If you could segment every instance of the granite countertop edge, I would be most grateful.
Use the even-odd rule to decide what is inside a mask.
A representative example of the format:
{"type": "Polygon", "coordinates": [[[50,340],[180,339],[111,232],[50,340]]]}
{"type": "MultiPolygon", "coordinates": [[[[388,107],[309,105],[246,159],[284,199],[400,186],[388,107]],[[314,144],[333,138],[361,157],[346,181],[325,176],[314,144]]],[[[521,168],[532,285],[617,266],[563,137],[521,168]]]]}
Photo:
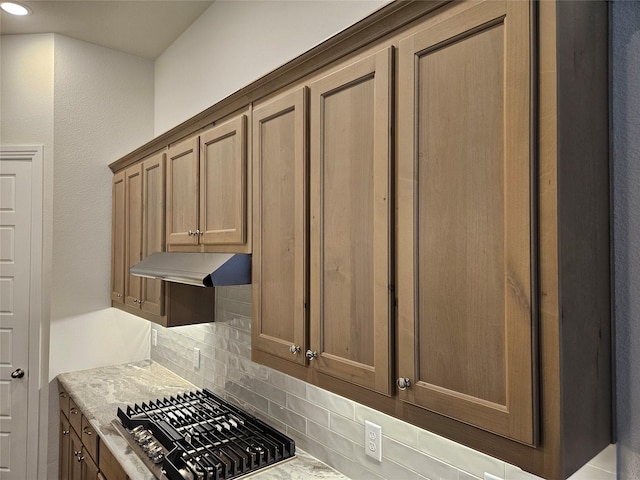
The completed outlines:
{"type": "MultiPolygon", "coordinates": [[[[196,386],[157,363],[150,360],[141,361],[58,374],[57,378],[63,388],[72,398],[127,474],[131,480],[155,480],[155,477],[133,450],[112,423],[117,417],[117,409],[130,405],[198,389],[196,386]]],[[[296,454],[294,458],[250,475],[252,479],[288,480],[317,479],[348,479],[324,463],[296,447],[296,454]]]]}

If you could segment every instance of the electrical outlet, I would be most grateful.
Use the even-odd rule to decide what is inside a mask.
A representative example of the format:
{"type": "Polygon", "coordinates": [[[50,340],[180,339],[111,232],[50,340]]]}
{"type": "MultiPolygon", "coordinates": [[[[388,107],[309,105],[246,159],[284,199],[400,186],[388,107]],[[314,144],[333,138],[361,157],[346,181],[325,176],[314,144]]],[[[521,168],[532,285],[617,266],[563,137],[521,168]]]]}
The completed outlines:
{"type": "Polygon", "coordinates": [[[365,421],[365,451],[366,455],[380,462],[382,461],[382,439],[381,426],[375,424],[366,420],[365,421]]]}
{"type": "Polygon", "coordinates": [[[157,346],[157,331],[156,329],[152,329],[151,332],[151,338],[152,346],[157,346]]]}
{"type": "Polygon", "coordinates": [[[484,480],[505,480],[501,477],[499,477],[489,473],[485,472],[484,473],[484,480]]]}
{"type": "Polygon", "coordinates": [[[199,369],[200,367],[200,349],[194,347],[193,354],[193,366],[195,369],[199,369]]]}

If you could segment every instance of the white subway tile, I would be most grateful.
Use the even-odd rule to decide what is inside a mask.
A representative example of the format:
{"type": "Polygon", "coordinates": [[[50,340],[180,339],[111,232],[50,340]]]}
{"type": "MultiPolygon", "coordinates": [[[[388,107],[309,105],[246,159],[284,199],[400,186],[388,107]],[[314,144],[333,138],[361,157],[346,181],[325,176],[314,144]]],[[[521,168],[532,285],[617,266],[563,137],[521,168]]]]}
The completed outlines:
{"type": "Polygon", "coordinates": [[[287,392],[299,397],[304,397],[306,393],[306,388],[307,384],[304,382],[295,378],[275,370],[264,367],[268,374],[268,381],[277,387],[287,392]]]}
{"type": "Polygon", "coordinates": [[[402,480],[418,480],[418,474],[399,463],[384,457],[384,448],[382,462],[378,462],[372,458],[366,455],[364,447],[358,446],[355,451],[354,460],[368,470],[385,479],[402,480]]]}
{"type": "Polygon", "coordinates": [[[334,413],[330,413],[330,423],[329,428],[340,435],[347,438],[361,447],[364,447],[364,424],[356,422],[340,415],[334,413]]]}
{"type": "Polygon", "coordinates": [[[326,408],[332,412],[353,420],[354,416],[355,406],[354,402],[345,398],[314,386],[310,384],[307,384],[306,389],[306,397],[308,401],[326,408]]]}
{"type": "Polygon", "coordinates": [[[616,444],[611,444],[604,449],[597,455],[593,459],[588,462],[589,465],[593,466],[605,471],[616,474],[617,469],[616,448],[616,444]]]}
{"type": "Polygon", "coordinates": [[[505,463],[499,460],[479,452],[457,443],[424,430],[420,430],[418,434],[418,450],[454,466],[459,469],[476,476],[482,478],[485,472],[492,474],[500,478],[504,478],[505,472],[505,463]]]}
{"type": "Polygon", "coordinates": [[[325,427],[329,427],[329,411],[294,395],[286,394],[286,406],[291,410],[325,427]]]}
{"type": "Polygon", "coordinates": [[[308,419],[306,435],[317,442],[322,444],[348,458],[353,458],[355,444],[346,438],[340,436],[326,428],[308,419]]]}
{"type": "Polygon", "coordinates": [[[590,464],[587,464],[570,476],[568,480],[616,480],[616,473],[609,472],[601,469],[590,464]]]}
{"type": "Polygon", "coordinates": [[[269,402],[269,408],[268,413],[285,424],[299,431],[306,431],[306,418],[303,416],[284,407],[273,402],[269,402]]]}
{"type": "Polygon", "coordinates": [[[458,474],[456,469],[450,465],[396,441],[386,437],[383,428],[383,457],[392,460],[408,469],[428,478],[433,480],[438,479],[457,480],[458,474]]]}

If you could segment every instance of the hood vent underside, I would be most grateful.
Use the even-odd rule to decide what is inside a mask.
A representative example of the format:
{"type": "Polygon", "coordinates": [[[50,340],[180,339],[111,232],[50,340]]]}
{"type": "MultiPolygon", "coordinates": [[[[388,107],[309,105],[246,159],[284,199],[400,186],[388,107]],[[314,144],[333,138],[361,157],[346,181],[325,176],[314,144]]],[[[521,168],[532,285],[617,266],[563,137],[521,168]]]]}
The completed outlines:
{"type": "Polygon", "coordinates": [[[193,253],[177,252],[158,252],[150,255],[140,262],[130,268],[130,274],[143,277],[155,278],[170,282],[206,287],[251,284],[251,254],[217,253],[203,253],[197,252],[193,253]]]}

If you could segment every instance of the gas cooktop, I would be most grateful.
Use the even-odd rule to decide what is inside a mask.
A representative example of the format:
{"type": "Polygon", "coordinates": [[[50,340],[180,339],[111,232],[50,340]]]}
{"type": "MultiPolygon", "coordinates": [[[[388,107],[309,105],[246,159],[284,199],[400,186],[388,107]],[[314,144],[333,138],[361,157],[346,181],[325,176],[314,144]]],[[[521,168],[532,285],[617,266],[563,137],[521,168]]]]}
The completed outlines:
{"type": "Polygon", "coordinates": [[[157,478],[165,478],[169,480],[203,480],[234,479],[280,462],[295,456],[295,441],[265,423],[214,394],[209,389],[205,389],[129,406],[124,409],[118,408],[117,414],[125,437],[136,453],[140,456],[157,478]]]}

